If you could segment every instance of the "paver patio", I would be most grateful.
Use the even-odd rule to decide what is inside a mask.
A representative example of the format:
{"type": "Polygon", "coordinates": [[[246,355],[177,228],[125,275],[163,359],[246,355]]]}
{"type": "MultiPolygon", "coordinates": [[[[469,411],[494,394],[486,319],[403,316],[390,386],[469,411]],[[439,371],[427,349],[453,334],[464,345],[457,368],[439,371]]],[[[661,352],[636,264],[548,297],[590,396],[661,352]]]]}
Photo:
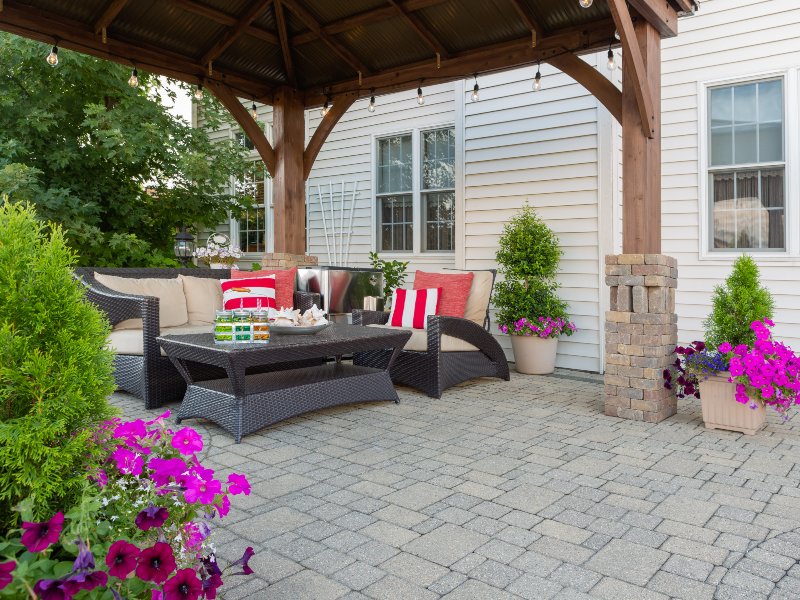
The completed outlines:
{"type": "MultiPolygon", "coordinates": [[[[512,381],[478,380],[455,387],[437,401],[407,388],[399,388],[401,404],[368,404],[326,410],[299,417],[248,436],[238,445],[216,425],[201,421],[187,421],[205,435],[204,463],[222,472],[245,472],[254,486],[250,497],[237,496],[224,528],[217,530],[218,554],[225,559],[237,559],[248,544],[255,548],[254,577],[228,581],[226,598],[432,600],[527,598],[638,600],[675,598],[788,600],[800,597],[800,511],[800,417],[786,424],[769,414],[767,429],[754,436],[703,429],[697,401],[682,401],[678,415],[656,425],[605,417],[602,413],[602,384],[597,376],[561,371],[552,377],[512,376],[512,381]]],[[[135,398],[119,393],[113,399],[127,417],[152,416],[135,398]]]]}

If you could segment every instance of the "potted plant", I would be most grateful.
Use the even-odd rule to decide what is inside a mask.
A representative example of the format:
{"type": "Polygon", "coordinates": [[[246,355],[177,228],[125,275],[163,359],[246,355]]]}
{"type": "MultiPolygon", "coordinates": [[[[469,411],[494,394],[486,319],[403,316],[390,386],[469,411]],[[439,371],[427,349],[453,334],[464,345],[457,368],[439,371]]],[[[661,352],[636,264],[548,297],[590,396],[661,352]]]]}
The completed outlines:
{"type": "Polygon", "coordinates": [[[493,299],[497,312],[497,319],[500,331],[510,335],[517,371],[528,374],[545,374],[554,372],[559,337],[563,334],[569,336],[576,331],[574,324],[568,321],[567,304],[557,296],[558,285],[556,277],[562,252],[556,235],[530,206],[526,205],[521,212],[507,223],[500,238],[496,257],[503,280],[496,284],[493,299]]]}
{"type": "Polygon", "coordinates": [[[208,265],[213,269],[218,269],[235,268],[237,260],[242,258],[243,254],[239,249],[231,247],[230,240],[226,235],[217,233],[211,235],[208,239],[205,247],[198,248],[193,252],[193,256],[208,265]]]}
{"type": "Polygon", "coordinates": [[[409,262],[405,261],[394,260],[388,261],[380,258],[376,252],[370,252],[369,257],[373,268],[382,271],[384,287],[383,291],[384,297],[384,310],[389,311],[391,304],[392,292],[404,284],[409,262]]]}

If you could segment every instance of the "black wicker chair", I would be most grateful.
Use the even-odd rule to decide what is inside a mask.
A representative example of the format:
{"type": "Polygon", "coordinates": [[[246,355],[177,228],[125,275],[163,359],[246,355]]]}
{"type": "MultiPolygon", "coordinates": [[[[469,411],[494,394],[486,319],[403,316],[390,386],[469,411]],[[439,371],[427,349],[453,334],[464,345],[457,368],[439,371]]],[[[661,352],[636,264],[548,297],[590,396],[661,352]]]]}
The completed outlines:
{"type": "MultiPolygon", "coordinates": [[[[444,316],[429,316],[427,322],[427,351],[402,350],[397,357],[390,371],[392,381],[419,389],[434,398],[440,398],[445,389],[469,379],[485,376],[496,377],[509,381],[510,377],[508,363],[503,351],[499,344],[489,332],[490,322],[488,302],[483,327],[468,319],[444,316]],[[442,335],[447,335],[475,346],[479,351],[442,351],[442,335]]],[[[391,351],[372,351],[354,354],[354,364],[385,369],[391,351]]],[[[353,325],[385,325],[390,313],[363,310],[353,310],[353,325]]],[[[491,270],[493,287],[495,271],[491,270]]]]}
{"type": "MultiPolygon", "coordinates": [[[[168,402],[180,400],[186,391],[186,383],[168,357],[162,355],[160,347],[156,339],[160,334],[159,317],[159,299],[151,296],[137,296],[114,291],[100,284],[94,277],[94,273],[134,278],[176,278],[180,273],[187,276],[226,279],[230,277],[230,269],[182,268],[119,268],[84,267],[75,269],[75,276],[81,280],[87,288],[87,299],[96,305],[106,316],[112,325],[131,318],[141,318],[143,323],[143,344],[142,355],[132,355],[116,354],[114,361],[114,373],[117,387],[143,400],[147,409],[157,408],[168,402]]],[[[226,378],[225,372],[210,366],[197,364],[191,365],[192,375],[198,380],[226,378]]],[[[294,297],[295,307],[304,310],[320,302],[319,295],[296,291],[294,297]]],[[[287,364],[279,367],[287,369],[287,364]]],[[[305,366],[299,364],[289,366],[305,366]]]]}

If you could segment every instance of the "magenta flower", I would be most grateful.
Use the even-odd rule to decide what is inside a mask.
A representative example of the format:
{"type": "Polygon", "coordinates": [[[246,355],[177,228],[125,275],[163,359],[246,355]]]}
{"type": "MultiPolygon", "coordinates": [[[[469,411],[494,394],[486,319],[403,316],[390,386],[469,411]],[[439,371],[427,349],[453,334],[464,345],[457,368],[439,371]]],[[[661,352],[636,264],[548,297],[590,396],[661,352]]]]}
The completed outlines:
{"type": "Polygon", "coordinates": [[[62,582],[62,586],[70,598],[74,595],[83,590],[89,591],[101,586],[106,586],[108,579],[108,574],[102,571],[96,571],[92,572],[83,572],[72,575],[62,582]]]}
{"type": "Polygon", "coordinates": [[[167,509],[163,507],[158,507],[151,503],[150,502],[149,506],[138,513],[135,519],[136,526],[143,531],[147,531],[153,528],[160,527],[163,525],[169,516],[169,513],[167,509]]]}
{"type": "Polygon", "coordinates": [[[178,449],[181,454],[187,455],[202,451],[203,447],[202,437],[197,432],[187,426],[175,433],[171,443],[174,448],[178,449]]]}
{"type": "Polygon", "coordinates": [[[179,570],[175,575],[164,584],[164,600],[197,600],[203,591],[201,582],[193,569],[188,568],[179,570]]]}
{"type": "Polygon", "coordinates": [[[12,573],[16,567],[16,562],[12,560],[0,563],[0,590],[1,590],[8,586],[11,582],[13,580],[12,573]]]}
{"type": "Polygon", "coordinates": [[[146,436],[147,430],[144,422],[141,418],[136,420],[119,424],[114,431],[114,438],[126,440],[129,439],[140,439],[146,436]]]}
{"type": "Polygon", "coordinates": [[[116,449],[112,455],[112,457],[116,462],[117,467],[120,472],[137,476],[141,474],[143,466],[143,460],[140,455],[128,449],[120,447],[116,449]]]}
{"type": "Polygon", "coordinates": [[[224,495],[220,503],[215,505],[215,509],[216,508],[221,518],[223,518],[229,514],[230,510],[230,501],[227,495],[224,495]]]}
{"type": "Polygon", "coordinates": [[[184,492],[184,497],[187,503],[193,503],[197,502],[207,505],[213,503],[216,495],[221,492],[221,482],[211,477],[207,478],[199,477],[189,477],[186,482],[186,488],[184,492]]]}
{"type": "Polygon", "coordinates": [[[170,484],[170,478],[177,481],[180,477],[188,468],[185,462],[179,458],[175,458],[165,459],[156,457],[149,460],[147,467],[153,472],[149,476],[157,486],[162,486],[170,484]]]}
{"type": "Polygon", "coordinates": [[[146,422],[146,425],[149,426],[156,424],[160,425],[170,416],[171,412],[170,410],[166,410],[166,411],[154,419],[146,422]]]}
{"type": "Polygon", "coordinates": [[[233,495],[238,495],[240,494],[249,495],[251,491],[251,487],[245,476],[240,474],[233,473],[228,476],[228,492],[233,495]]]}
{"type": "Polygon", "coordinates": [[[33,589],[37,599],[42,600],[71,600],[73,594],[67,592],[63,581],[51,579],[41,579],[35,584],[33,589]]]}
{"type": "Polygon", "coordinates": [[[151,547],[141,551],[135,573],[138,578],[147,581],[151,581],[159,584],[164,582],[175,569],[176,564],[172,548],[167,544],[163,542],[157,542],[151,547]]]}
{"type": "Polygon", "coordinates": [[[120,579],[125,579],[129,574],[135,570],[140,552],[138,547],[124,540],[118,540],[111,545],[105,560],[109,574],[120,579]]]}
{"type": "Polygon", "coordinates": [[[64,516],[62,512],[57,512],[49,521],[42,523],[22,522],[23,534],[21,538],[21,543],[31,552],[40,552],[50,547],[53,543],[57,542],[63,526],[64,516]]]}
{"type": "Polygon", "coordinates": [[[726,342],[722,342],[718,347],[719,352],[723,353],[727,353],[731,352],[732,347],[730,343],[726,342]]]}

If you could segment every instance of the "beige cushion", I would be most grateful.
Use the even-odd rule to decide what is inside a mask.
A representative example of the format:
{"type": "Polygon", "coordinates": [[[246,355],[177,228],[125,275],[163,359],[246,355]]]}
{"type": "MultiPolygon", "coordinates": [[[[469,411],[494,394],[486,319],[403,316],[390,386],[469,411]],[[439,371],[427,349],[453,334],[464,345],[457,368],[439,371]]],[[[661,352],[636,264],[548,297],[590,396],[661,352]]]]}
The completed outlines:
{"type": "Polygon", "coordinates": [[[189,325],[213,324],[215,319],[215,311],[222,309],[223,297],[220,280],[213,278],[205,278],[179,275],[178,277],[183,283],[183,287],[186,298],[189,325]]]}
{"type": "MultiPolygon", "coordinates": [[[[427,330],[419,329],[415,329],[408,327],[394,327],[390,325],[382,325],[374,324],[367,327],[372,327],[390,329],[400,329],[411,332],[411,337],[404,347],[404,350],[425,352],[427,349],[427,330]]],[[[448,352],[478,351],[478,348],[458,338],[447,335],[441,335],[441,352],[448,352]]]]}
{"type": "Polygon", "coordinates": [[[473,272],[473,278],[463,317],[483,327],[486,315],[486,311],[490,301],[493,279],[493,274],[489,271],[471,271],[447,270],[440,273],[444,275],[462,272],[473,272]]]}
{"type": "MultiPolygon", "coordinates": [[[[141,329],[126,329],[118,330],[116,329],[111,331],[108,338],[108,347],[117,354],[134,355],[143,356],[143,333],[141,329]]],[[[205,325],[186,325],[175,327],[161,328],[161,335],[174,335],[204,333],[211,333],[213,329],[213,325],[207,324],[205,325]]],[[[165,355],[162,348],[161,355],[165,355]]]]}
{"type": "MultiPolygon", "coordinates": [[[[156,278],[131,278],[95,273],[95,279],[101,284],[110,289],[123,293],[141,296],[153,296],[159,298],[159,320],[161,328],[185,325],[189,320],[186,300],[182,281],[177,277],[172,279],[156,278]]],[[[116,324],[112,329],[117,330],[142,329],[142,319],[129,319],[116,324]]]]}

